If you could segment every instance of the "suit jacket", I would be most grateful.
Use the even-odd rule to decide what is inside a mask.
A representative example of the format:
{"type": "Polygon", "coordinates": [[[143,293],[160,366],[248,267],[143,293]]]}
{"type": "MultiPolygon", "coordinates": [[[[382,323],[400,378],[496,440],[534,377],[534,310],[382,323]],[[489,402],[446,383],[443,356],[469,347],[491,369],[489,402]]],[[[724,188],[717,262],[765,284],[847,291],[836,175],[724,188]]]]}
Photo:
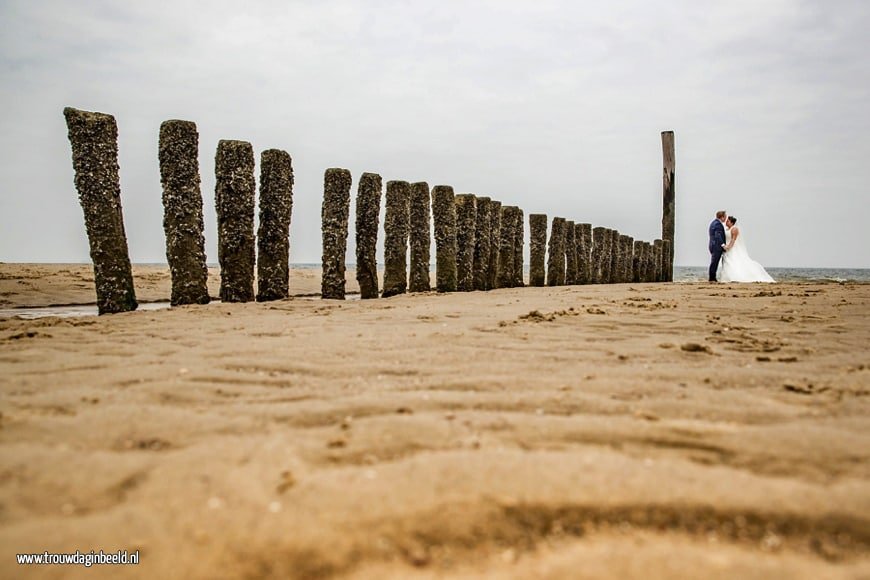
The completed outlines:
{"type": "Polygon", "coordinates": [[[723,224],[718,219],[714,219],[709,228],[709,249],[710,253],[722,253],[722,245],[725,244],[725,232],[723,224]]]}

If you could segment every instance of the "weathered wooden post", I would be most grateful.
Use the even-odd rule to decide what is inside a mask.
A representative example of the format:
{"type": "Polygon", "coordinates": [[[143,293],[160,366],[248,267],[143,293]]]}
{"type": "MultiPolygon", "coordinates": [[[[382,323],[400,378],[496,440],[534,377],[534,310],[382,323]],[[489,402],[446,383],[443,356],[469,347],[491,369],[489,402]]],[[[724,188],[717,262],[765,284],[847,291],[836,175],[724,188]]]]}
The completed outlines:
{"type": "Polygon", "coordinates": [[[626,283],[632,282],[633,264],[633,237],[626,235],[620,237],[622,248],[621,277],[621,282],[626,283]]]}
{"type": "Polygon", "coordinates": [[[167,120],[160,125],[158,153],[163,194],[164,217],[163,223],[166,240],[166,254],[171,274],[171,305],[206,304],[210,301],[207,285],[208,273],[204,245],[202,201],[198,160],[198,132],[194,122],[180,120],[167,120]]]}
{"type": "MultiPolygon", "coordinates": [[[[671,244],[669,240],[663,240],[663,255],[666,257],[670,256],[672,260],[673,254],[671,244]]],[[[672,268],[667,272],[665,273],[663,281],[668,282],[673,282],[673,274],[672,265],[665,262],[665,266],[672,268]]]]}
{"type": "Polygon", "coordinates": [[[410,184],[406,181],[388,181],[386,185],[386,207],[384,227],[385,231],[384,256],[384,279],[382,297],[388,297],[404,293],[407,289],[407,270],[408,248],[410,228],[410,201],[411,191],[410,184]]]}
{"type": "MultiPolygon", "coordinates": [[[[356,277],[360,290],[361,299],[375,299],[379,297],[379,285],[376,253],[379,225],[379,218],[382,190],[382,177],[378,174],[366,172],[362,174],[359,180],[356,201],[356,215],[355,219],[356,239],[356,277]]],[[[428,205],[428,190],[426,204],[428,205]]]]}
{"type": "Polygon", "coordinates": [[[530,238],[530,269],[529,286],[541,287],[545,285],[546,263],[545,265],[547,237],[547,218],[546,214],[529,214],[530,238]]]}
{"type": "Polygon", "coordinates": [[[573,220],[567,220],[565,226],[565,240],[566,262],[566,277],[565,281],[566,285],[573,285],[577,284],[578,273],[578,269],[575,224],[573,220]]]}
{"type": "Polygon", "coordinates": [[[220,296],[221,302],[246,302],[254,300],[255,241],[254,236],[255,183],[253,148],[249,142],[232,140],[219,140],[215,162],[216,180],[215,201],[218,230],[218,249],[221,277],[220,296]]]}
{"type": "Polygon", "coordinates": [[[610,284],[610,271],[612,247],[612,230],[608,228],[603,229],[601,243],[601,250],[602,254],[601,259],[601,275],[600,284],[610,284]]]}
{"type": "Polygon", "coordinates": [[[645,279],[646,283],[652,283],[656,281],[656,262],[654,252],[654,247],[652,243],[646,241],[645,248],[645,262],[646,266],[645,279]]]}
{"type": "Polygon", "coordinates": [[[643,250],[644,242],[640,240],[635,240],[633,244],[632,273],[631,281],[637,283],[643,282],[643,250]]]}
{"type": "Polygon", "coordinates": [[[592,283],[592,258],[591,254],[592,246],[592,225],[588,223],[575,224],[575,236],[577,247],[578,275],[577,280],[577,284],[588,284],[592,283]]]}
{"type": "Polygon", "coordinates": [[[121,206],[117,140],[118,134],[117,123],[112,115],[83,111],[68,107],[63,112],[66,120],[72,152],[72,160],[75,176],[74,180],[83,212],[94,271],[98,310],[99,314],[115,313],[135,310],[138,305],[135,294],[121,206]]]}
{"type": "Polygon", "coordinates": [[[663,240],[657,238],[654,242],[655,277],[654,278],[654,282],[662,282],[664,279],[665,257],[663,253],[663,240]]]}
{"type": "Polygon", "coordinates": [[[269,149],[261,153],[259,208],[259,226],[257,238],[257,280],[258,290],[256,298],[259,302],[287,298],[289,294],[289,231],[292,214],[292,196],[293,178],[292,161],[290,155],[283,150],[269,149]]]}
{"type": "Polygon", "coordinates": [[[509,288],[513,286],[514,276],[514,261],[515,257],[514,248],[514,226],[515,226],[513,206],[501,206],[500,232],[499,249],[499,260],[497,284],[497,288],[509,288]]]}
{"type": "Polygon", "coordinates": [[[590,282],[594,284],[600,284],[604,282],[602,281],[603,273],[604,243],[606,228],[599,226],[593,228],[593,235],[591,269],[591,278],[590,282]]]}
{"type": "Polygon", "coordinates": [[[492,200],[490,203],[490,230],[489,234],[490,240],[490,255],[488,277],[488,289],[493,289],[498,288],[498,277],[501,235],[501,225],[502,205],[500,201],[492,200]]]}
{"type": "Polygon", "coordinates": [[[475,238],[476,218],[476,202],[474,194],[456,194],[455,199],[456,214],[457,266],[457,290],[461,292],[469,292],[474,290],[474,282],[473,273],[475,238]]]}
{"type": "Polygon", "coordinates": [[[410,216],[410,275],[409,288],[411,292],[426,292],[431,289],[430,284],[430,192],[428,183],[424,182],[411,183],[410,216]]]}
{"type": "Polygon", "coordinates": [[[514,213],[513,250],[514,252],[513,271],[514,273],[512,287],[524,287],[524,242],[525,238],[524,219],[524,211],[520,208],[515,206],[514,213]]]}
{"type": "Polygon", "coordinates": [[[455,292],[457,288],[457,253],[456,230],[456,213],[453,188],[449,186],[439,185],[432,188],[432,208],[435,240],[436,246],[436,288],[438,292],[455,292]]]}
{"type": "Polygon", "coordinates": [[[618,240],[620,235],[618,231],[614,229],[610,229],[608,232],[609,236],[610,254],[610,264],[608,270],[607,282],[611,284],[618,282],[618,270],[619,254],[620,252],[618,240]]]}
{"type": "Polygon", "coordinates": [[[352,180],[350,170],[339,168],[330,168],[325,171],[324,182],[324,195],[322,207],[322,299],[345,300],[345,266],[350,200],[350,191],[352,180]]]}
{"type": "Polygon", "coordinates": [[[561,217],[554,217],[552,221],[550,237],[548,248],[547,283],[548,286],[560,286],[565,284],[566,259],[565,244],[566,234],[565,236],[566,220],[561,217]]]}
{"type": "Polygon", "coordinates": [[[476,214],[475,243],[473,261],[473,286],[475,290],[485,291],[489,289],[488,281],[490,268],[491,244],[490,238],[491,222],[491,199],[487,197],[477,197],[476,202],[476,214]]]}
{"type": "Polygon", "coordinates": [[[662,226],[662,239],[669,242],[668,252],[663,258],[663,281],[673,281],[673,274],[675,222],[675,159],[674,136],[673,131],[665,131],[661,133],[663,153],[663,203],[662,226]]]}

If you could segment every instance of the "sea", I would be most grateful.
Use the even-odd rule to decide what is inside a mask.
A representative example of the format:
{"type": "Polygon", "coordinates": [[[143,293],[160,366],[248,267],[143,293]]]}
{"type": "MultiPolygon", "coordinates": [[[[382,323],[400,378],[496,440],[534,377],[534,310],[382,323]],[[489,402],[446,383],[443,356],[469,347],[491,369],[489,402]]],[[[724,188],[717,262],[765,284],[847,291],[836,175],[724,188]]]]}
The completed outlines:
{"type": "MultiPolygon", "coordinates": [[[[777,281],[782,282],[870,282],[870,269],[840,268],[802,268],[780,267],[766,267],[767,272],[777,281]]],[[[703,282],[707,280],[707,266],[674,266],[674,282],[703,282]]],[[[317,270],[321,268],[321,263],[293,263],[290,268],[317,270]]],[[[349,263],[345,265],[349,269],[355,269],[355,263],[349,263]]],[[[526,263],[523,269],[527,275],[530,267],[526,263]]],[[[379,271],[383,268],[383,264],[378,264],[379,271]]],[[[430,271],[434,272],[434,263],[430,271]]],[[[216,263],[209,266],[218,266],[216,263]]]]}

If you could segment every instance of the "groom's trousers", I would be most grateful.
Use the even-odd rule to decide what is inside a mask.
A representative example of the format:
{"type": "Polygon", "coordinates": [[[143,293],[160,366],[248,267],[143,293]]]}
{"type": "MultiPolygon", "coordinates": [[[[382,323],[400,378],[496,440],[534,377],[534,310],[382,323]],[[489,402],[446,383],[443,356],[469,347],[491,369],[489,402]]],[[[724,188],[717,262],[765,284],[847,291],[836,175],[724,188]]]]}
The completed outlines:
{"type": "Polygon", "coordinates": [[[722,249],[718,249],[718,251],[713,251],[711,254],[711,261],[709,269],[709,282],[717,282],[717,274],[723,251],[722,249]]]}

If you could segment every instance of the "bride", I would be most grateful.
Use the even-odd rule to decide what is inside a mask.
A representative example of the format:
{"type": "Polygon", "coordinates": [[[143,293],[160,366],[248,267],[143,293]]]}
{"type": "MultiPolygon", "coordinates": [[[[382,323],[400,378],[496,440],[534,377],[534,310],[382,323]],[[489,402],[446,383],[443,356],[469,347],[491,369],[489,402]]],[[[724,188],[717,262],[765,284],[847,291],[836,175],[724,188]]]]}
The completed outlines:
{"type": "Polygon", "coordinates": [[[736,224],[738,220],[733,216],[729,216],[726,221],[726,245],[722,260],[721,282],[776,282],[773,278],[768,274],[762,265],[752,260],[748,254],[746,247],[745,240],[736,224]]]}

